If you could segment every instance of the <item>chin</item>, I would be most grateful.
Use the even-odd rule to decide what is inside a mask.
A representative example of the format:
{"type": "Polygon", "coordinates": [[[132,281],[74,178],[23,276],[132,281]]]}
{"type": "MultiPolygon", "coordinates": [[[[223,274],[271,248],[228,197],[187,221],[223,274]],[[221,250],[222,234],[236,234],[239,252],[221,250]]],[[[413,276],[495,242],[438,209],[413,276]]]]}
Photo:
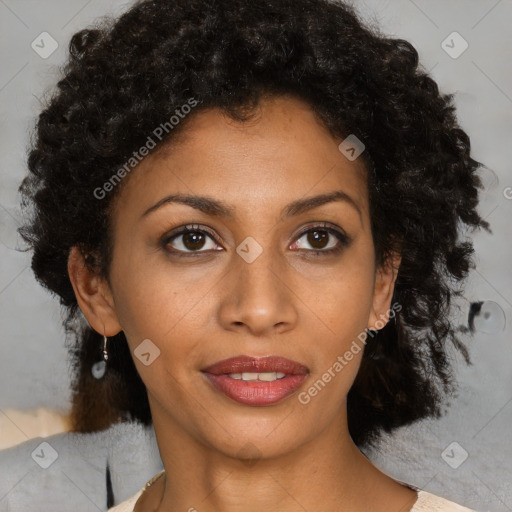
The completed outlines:
{"type": "Polygon", "coordinates": [[[219,438],[211,439],[211,430],[207,444],[219,452],[229,457],[253,463],[260,459],[268,459],[282,456],[292,452],[307,440],[304,436],[305,430],[303,423],[300,429],[301,434],[300,439],[296,433],[291,432],[289,426],[279,421],[274,423],[265,422],[259,427],[252,422],[250,426],[245,425],[238,428],[234,425],[227,432],[217,425],[219,438]]]}

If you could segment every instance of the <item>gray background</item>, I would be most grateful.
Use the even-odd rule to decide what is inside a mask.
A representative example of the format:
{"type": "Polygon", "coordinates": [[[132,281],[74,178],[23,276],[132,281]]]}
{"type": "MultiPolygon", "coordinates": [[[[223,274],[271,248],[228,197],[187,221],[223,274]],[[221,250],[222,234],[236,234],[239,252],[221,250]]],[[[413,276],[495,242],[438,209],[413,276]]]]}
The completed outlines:
{"type": "MultiPolygon", "coordinates": [[[[493,170],[482,172],[486,187],[478,210],[491,225],[493,236],[483,232],[474,235],[477,269],[471,273],[458,320],[466,325],[470,302],[485,301],[482,312],[476,319],[477,333],[468,342],[474,366],[466,367],[454,352],[461,392],[446,416],[440,420],[423,422],[401,430],[383,443],[380,450],[369,454],[374,463],[394,477],[479,510],[512,511],[512,326],[511,222],[512,218],[512,75],[510,61],[512,10],[512,0],[414,0],[372,0],[353,2],[366,19],[378,24],[386,34],[409,40],[419,52],[421,64],[431,72],[443,92],[455,92],[459,121],[471,138],[473,157],[493,170]],[[447,54],[441,43],[456,30],[468,43],[468,49],[456,59],[447,54]]],[[[40,108],[40,100],[56,80],[57,67],[64,61],[70,36],[99,16],[122,13],[130,3],[112,0],[0,0],[0,368],[0,416],[5,408],[29,409],[43,406],[67,412],[69,407],[69,369],[58,302],[37,284],[30,270],[30,254],[17,251],[21,244],[16,232],[19,219],[17,188],[25,173],[25,154],[33,121],[40,108]],[[59,43],[56,51],[44,59],[30,45],[46,31],[59,43]]],[[[456,51],[462,48],[460,41],[451,37],[446,42],[456,51]]]]}

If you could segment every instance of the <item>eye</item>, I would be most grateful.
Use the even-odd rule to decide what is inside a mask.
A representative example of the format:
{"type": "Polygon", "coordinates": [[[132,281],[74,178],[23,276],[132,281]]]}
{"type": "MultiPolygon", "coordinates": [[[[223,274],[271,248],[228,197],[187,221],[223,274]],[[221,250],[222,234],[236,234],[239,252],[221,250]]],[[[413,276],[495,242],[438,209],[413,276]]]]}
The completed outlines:
{"type": "Polygon", "coordinates": [[[218,248],[214,235],[204,229],[200,229],[196,224],[192,226],[186,226],[177,232],[165,237],[162,241],[162,244],[166,250],[177,253],[180,255],[184,255],[201,252],[206,252],[212,250],[222,250],[218,248]]]}
{"type": "MultiPolygon", "coordinates": [[[[175,254],[178,256],[191,256],[198,253],[204,253],[219,250],[224,250],[219,245],[214,234],[204,228],[200,228],[199,225],[190,225],[182,228],[177,231],[165,236],[161,241],[162,247],[167,251],[175,254]]],[[[289,248],[303,250],[310,255],[312,254],[320,256],[330,255],[339,252],[350,244],[350,239],[344,232],[329,226],[327,222],[304,229],[298,236],[295,243],[289,248]],[[308,245],[313,248],[308,249],[308,245]]]]}
{"type": "Polygon", "coordinates": [[[344,248],[348,246],[350,242],[349,238],[345,233],[331,227],[326,223],[323,224],[310,227],[301,233],[295,243],[295,248],[304,249],[316,255],[327,255],[339,252],[344,248]],[[311,246],[313,248],[308,250],[307,245],[311,246]]]}

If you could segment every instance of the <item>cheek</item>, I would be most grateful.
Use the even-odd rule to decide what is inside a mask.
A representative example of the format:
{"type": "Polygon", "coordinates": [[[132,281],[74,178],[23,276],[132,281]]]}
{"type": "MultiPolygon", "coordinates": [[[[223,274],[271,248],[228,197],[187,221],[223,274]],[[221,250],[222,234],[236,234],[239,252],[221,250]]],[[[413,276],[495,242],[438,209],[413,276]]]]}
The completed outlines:
{"type": "Polygon", "coordinates": [[[317,342],[322,348],[321,367],[317,368],[318,372],[322,373],[329,370],[339,374],[342,370],[343,376],[349,380],[355,378],[365,344],[365,331],[367,327],[371,302],[371,287],[360,283],[349,283],[345,281],[331,283],[325,295],[327,299],[331,295],[331,300],[324,300],[321,311],[322,321],[326,328],[321,327],[317,321],[317,342]],[[344,358],[343,369],[336,364],[340,356],[344,358]],[[318,336],[321,331],[325,332],[323,336],[318,336]]]}
{"type": "Polygon", "coordinates": [[[368,250],[361,250],[361,247],[350,250],[336,263],[329,265],[317,265],[295,264],[295,271],[290,283],[290,287],[300,291],[300,297],[304,302],[311,313],[308,320],[314,322],[321,329],[325,330],[328,335],[337,336],[340,341],[348,335],[356,335],[366,328],[373,300],[374,282],[373,260],[368,250]]]}
{"type": "Polygon", "coordinates": [[[310,328],[310,332],[314,332],[316,350],[314,367],[309,384],[298,397],[299,403],[306,407],[311,407],[315,418],[320,423],[326,422],[342,408],[347,395],[358,373],[365,347],[366,330],[371,302],[371,281],[363,282],[353,279],[340,279],[329,282],[329,287],[325,292],[321,310],[321,319],[312,319],[315,323],[310,328]]]}
{"type": "Polygon", "coordinates": [[[365,346],[366,330],[372,305],[374,281],[372,246],[368,244],[360,250],[355,250],[342,261],[343,262],[322,278],[319,272],[315,279],[308,279],[307,285],[303,283],[303,292],[307,298],[308,308],[304,311],[310,311],[315,314],[308,314],[307,322],[311,323],[308,330],[313,333],[318,349],[313,383],[318,382],[311,390],[312,395],[308,398],[322,394],[325,398],[318,400],[327,408],[326,412],[339,405],[340,397],[346,396],[357,374],[365,346]]]}
{"type": "Polygon", "coordinates": [[[159,254],[147,254],[141,246],[137,249],[127,244],[121,244],[126,250],[119,248],[114,257],[111,273],[114,284],[116,311],[127,336],[131,335],[135,339],[153,337],[157,340],[161,335],[163,329],[171,330],[190,310],[204,291],[208,277],[201,273],[187,270],[182,266],[178,266],[168,261],[159,254]]]}
{"type": "Polygon", "coordinates": [[[205,325],[213,318],[214,299],[216,295],[211,291],[221,276],[203,269],[186,269],[182,266],[172,265],[164,259],[150,264],[141,257],[140,261],[129,254],[112,264],[112,277],[116,312],[126,337],[139,374],[149,388],[153,382],[169,379],[164,372],[169,371],[181,380],[183,373],[193,369],[201,355],[198,335],[207,332],[207,327],[211,330],[212,326],[205,325]],[[158,354],[157,358],[148,367],[136,357],[144,346],[158,354]]]}

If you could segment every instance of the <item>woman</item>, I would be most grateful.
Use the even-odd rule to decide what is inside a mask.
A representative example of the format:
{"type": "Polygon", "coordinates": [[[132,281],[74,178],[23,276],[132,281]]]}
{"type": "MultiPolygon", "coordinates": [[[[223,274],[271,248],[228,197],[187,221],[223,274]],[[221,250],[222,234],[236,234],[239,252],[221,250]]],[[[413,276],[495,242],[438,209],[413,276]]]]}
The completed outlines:
{"type": "Polygon", "coordinates": [[[437,414],[455,386],[446,350],[451,342],[470,360],[449,319],[450,307],[472,265],[472,244],[459,238],[458,227],[489,228],[477,213],[480,164],[471,158],[469,138],[457,123],[451,96],[440,94],[435,82],[418,67],[418,54],[407,41],[387,38],[362,24],[350,7],[325,0],[236,1],[154,0],[139,2],[118,19],[73,35],[69,58],[56,93],[42,113],[28,161],[30,173],[20,188],[34,215],[21,232],[34,251],[32,268],[40,282],[59,296],[68,313],[66,326],[76,334],[73,430],[88,433],[127,419],[153,425],[165,470],[114,511],[325,511],[463,511],[468,509],[393,478],[374,467],[361,451],[398,427],[437,414]]]}

